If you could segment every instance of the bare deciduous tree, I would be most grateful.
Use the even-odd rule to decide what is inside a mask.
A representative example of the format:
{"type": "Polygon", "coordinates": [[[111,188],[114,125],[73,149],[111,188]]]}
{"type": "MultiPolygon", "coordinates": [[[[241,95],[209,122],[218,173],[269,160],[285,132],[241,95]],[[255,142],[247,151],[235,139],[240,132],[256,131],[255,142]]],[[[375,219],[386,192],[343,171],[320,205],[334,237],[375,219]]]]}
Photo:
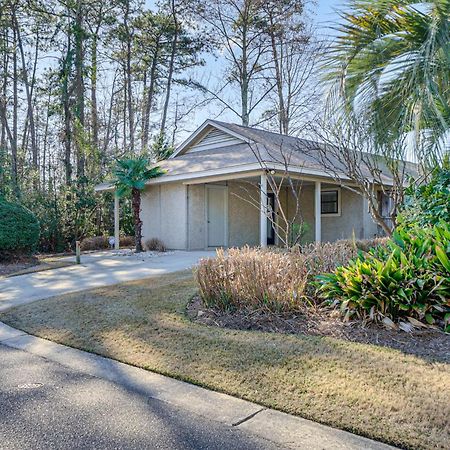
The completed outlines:
{"type": "Polygon", "coordinates": [[[406,156],[406,135],[388,147],[377,145],[367,128],[356,117],[338,118],[326,115],[325,118],[317,117],[308,124],[308,130],[311,136],[323,145],[312,143],[303,150],[310,156],[315,159],[330,176],[344,188],[363,196],[367,200],[369,212],[376,224],[380,226],[386,235],[391,235],[396,223],[397,214],[404,197],[404,190],[408,182],[408,176],[417,174],[417,169],[414,164],[408,162],[406,156]],[[384,199],[386,208],[381,203],[384,199]]]}

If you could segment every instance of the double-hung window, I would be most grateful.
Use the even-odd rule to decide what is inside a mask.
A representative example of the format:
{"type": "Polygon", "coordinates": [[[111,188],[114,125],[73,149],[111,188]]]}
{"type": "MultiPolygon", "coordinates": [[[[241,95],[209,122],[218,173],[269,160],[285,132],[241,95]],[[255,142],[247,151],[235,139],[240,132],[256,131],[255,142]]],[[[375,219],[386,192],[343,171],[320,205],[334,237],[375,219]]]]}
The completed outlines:
{"type": "Polygon", "coordinates": [[[321,215],[340,215],[340,210],[339,206],[340,202],[339,195],[340,194],[339,189],[329,189],[321,191],[321,215]]]}

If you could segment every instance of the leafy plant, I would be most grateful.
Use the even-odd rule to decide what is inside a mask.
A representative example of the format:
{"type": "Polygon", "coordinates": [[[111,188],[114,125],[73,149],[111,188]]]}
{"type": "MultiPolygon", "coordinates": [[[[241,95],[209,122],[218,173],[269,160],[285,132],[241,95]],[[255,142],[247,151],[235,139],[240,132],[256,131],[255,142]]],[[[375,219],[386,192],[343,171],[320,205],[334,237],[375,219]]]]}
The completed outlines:
{"type": "Polygon", "coordinates": [[[429,156],[431,161],[441,156],[445,145],[438,146],[445,138],[450,122],[449,85],[450,59],[449,45],[450,11],[448,0],[432,0],[421,4],[414,0],[351,0],[342,14],[342,24],[338,28],[338,36],[327,54],[327,77],[335,82],[337,92],[347,112],[363,117],[378,143],[383,144],[395,143],[401,134],[414,131],[415,141],[423,157],[429,156]],[[429,155],[424,149],[431,150],[429,155]]]}
{"type": "Polygon", "coordinates": [[[379,321],[387,318],[393,321],[403,319],[412,321],[418,320],[428,324],[442,323],[446,330],[450,330],[450,224],[441,223],[432,227],[408,229],[400,228],[393,233],[392,240],[384,247],[376,247],[365,254],[361,253],[348,264],[337,268],[334,272],[318,276],[319,294],[326,299],[338,305],[346,318],[356,316],[369,321],[379,321]]]}
{"type": "Polygon", "coordinates": [[[143,252],[142,241],[142,222],[140,218],[141,200],[141,192],[145,187],[147,181],[154,178],[161,176],[164,172],[157,166],[149,168],[149,162],[146,157],[142,156],[135,159],[128,159],[118,160],[114,171],[116,192],[120,197],[131,194],[132,200],[132,206],[134,219],[136,252],[143,252]]]}
{"type": "Polygon", "coordinates": [[[9,256],[10,254],[25,253],[32,253],[35,249],[38,242],[40,229],[38,220],[33,213],[20,204],[8,202],[4,200],[0,200],[0,259],[9,256]]]}
{"type": "Polygon", "coordinates": [[[429,182],[418,186],[414,183],[406,190],[406,204],[398,220],[404,225],[409,226],[419,225],[420,226],[434,225],[442,221],[450,223],[450,158],[447,157],[444,161],[442,166],[438,166],[433,170],[429,182]]]}

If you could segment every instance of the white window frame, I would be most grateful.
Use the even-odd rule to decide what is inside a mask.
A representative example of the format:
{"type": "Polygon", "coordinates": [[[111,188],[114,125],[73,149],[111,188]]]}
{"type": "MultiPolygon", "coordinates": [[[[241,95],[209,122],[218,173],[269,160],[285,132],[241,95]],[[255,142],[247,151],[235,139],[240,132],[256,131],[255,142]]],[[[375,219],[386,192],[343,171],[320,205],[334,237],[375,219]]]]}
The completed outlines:
{"type": "MultiPolygon", "coordinates": [[[[337,192],[337,202],[338,212],[336,213],[322,213],[321,211],[321,217],[340,217],[341,215],[341,195],[342,195],[340,186],[335,188],[329,188],[321,189],[321,194],[327,192],[337,192]]],[[[322,211],[322,196],[321,198],[321,204],[320,206],[322,211]]]]}

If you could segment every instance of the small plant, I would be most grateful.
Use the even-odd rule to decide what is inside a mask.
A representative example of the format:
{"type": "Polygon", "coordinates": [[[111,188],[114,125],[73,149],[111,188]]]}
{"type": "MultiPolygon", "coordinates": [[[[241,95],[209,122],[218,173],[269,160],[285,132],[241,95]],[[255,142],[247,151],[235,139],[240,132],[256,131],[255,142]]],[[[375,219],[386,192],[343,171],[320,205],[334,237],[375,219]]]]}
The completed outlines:
{"type": "Polygon", "coordinates": [[[355,316],[368,321],[380,321],[386,318],[396,322],[401,319],[413,321],[417,320],[429,324],[442,324],[446,331],[450,331],[450,226],[444,222],[432,227],[408,229],[401,228],[396,231],[386,246],[379,246],[372,249],[367,253],[361,253],[347,265],[336,268],[334,272],[318,276],[320,295],[331,302],[336,302],[346,319],[355,316]]]}
{"type": "Polygon", "coordinates": [[[301,222],[303,223],[296,223],[292,224],[289,237],[289,247],[292,247],[301,244],[306,234],[309,232],[310,228],[309,224],[305,222],[301,222]]]}
{"type": "Polygon", "coordinates": [[[85,251],[102,250],[110,248],[109,241],[107,236],[90,236],[92,237],[87,237],[82,240],[80,244],[80,250],[85,251]]]}
{"type": "Polygon", "coordinates": [[[166,252],[167,250],[166,246],[165,245],[160,239],[156,238],[150,238],[152,239],[148,239],[145,243],[145,249],[148,251],[166,252]]]}
{"type": "Polygon", "coordinates": [[[121,236],[119,240],[120,244],[120,248],[121,247],[129,248],[134,246],[135,241],[134,236],[121,236]]]}

